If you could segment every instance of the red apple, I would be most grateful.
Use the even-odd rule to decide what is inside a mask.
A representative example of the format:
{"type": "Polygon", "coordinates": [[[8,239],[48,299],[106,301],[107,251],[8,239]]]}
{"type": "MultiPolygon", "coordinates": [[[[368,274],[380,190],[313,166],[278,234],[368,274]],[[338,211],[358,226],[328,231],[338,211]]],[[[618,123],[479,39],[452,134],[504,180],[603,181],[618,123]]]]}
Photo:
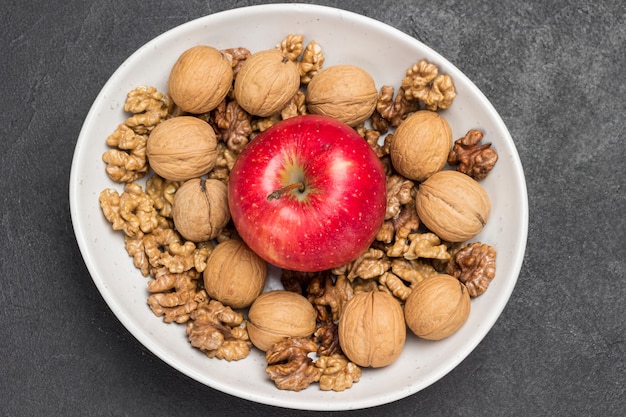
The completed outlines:
{"type": "Polygon", "coordinates": [[[386,208],[386,178],[382,164],[365,140],[347,125],[327,116],[303,115],[281,121],[254,138],[238,157],[231,171],[229,181],[229,205],[234,224],[241,237],[251,249],[268,262],[279,267],[291,270],[313,272],[338,267],[356,258],[369,247],[383,222],[386,208]]]}

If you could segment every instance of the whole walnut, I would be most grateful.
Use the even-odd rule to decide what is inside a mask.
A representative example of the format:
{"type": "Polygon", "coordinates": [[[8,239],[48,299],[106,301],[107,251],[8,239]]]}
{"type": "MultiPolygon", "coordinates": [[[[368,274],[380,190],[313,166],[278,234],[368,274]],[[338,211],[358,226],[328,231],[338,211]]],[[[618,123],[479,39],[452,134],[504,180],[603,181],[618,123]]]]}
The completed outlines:
{"type": "Polygon", "coordinates": [[[172,181],[185,181],[189,179],[201,177],[207,173],[215,166],[217,159],[217,140],[215,132],[209,123],[192,116],[181,116],[168,119],[157,125],[151,132],[147,142],[146,153],[150,166],[159,176],[172,181]]]}
{"type": "Polygon", "coordinates": [[[200,45],[191,48],[182,53],[173,66],[168,79],[168,86],[169,94],[176,105],[186,112],[196,114],[206,113],[216,108],[224,99],[232,86],[233,72],[230,61],[223,53],[212,47],[204,45],[200,45]]]}
{"type": "Polygon", "coordinates": [[[490,214],[491,206],[490,198],[481,184],[467,175],[456,171],[445,170],[435,173],[419,185],[416,197],[416,208],[418,216],[425,226],[444,240],[450,242],[460,242],[470,239],[478,234],[486,223],[490,214]]]}
{"type": "Polygon", "coordinates": [[[300,86],[300,77],[297,65],[292,61],[285,57],[279,49],[271,49],[257,52],[253,54],[244,61],[236,77],[234,87],[234,94],[238,103],[244,110],[253,115],[265,117],[275,114],[282,110],[290,101],[294,97],[300,86]]]}
{"type": "Polygon", "coordinates": [[[414,334],[422,338],[432,340],[439,340],[447,337],[454,333],[466,322],[470,312],[470,299],[469,292],[459,280],[447,274],[438,274],[425,279],[416,285],[405,302],[404,313],[407,325],[414,334]]]}
{"type": "Polygon", "coordinates": [[[267,264],[240,239],[229,239],[218,244],[210,254],[203,274],[205,290],[210,297],[219,301],[223,304],[235,309],[249,307],[261,293],[264,287],[267,276],[267,264]]]}
{"type": "Polygon", "coordinates": [[[369,291],[356,294],[346,303],[338,324],[338,332],[340,345],[345,355],[353,362],[362,367],[383,367],[389,365],[397,359],[402,351],[406,337],[406,326],[401,305],[394,297],[386,292],[374,291],[369,291]]]}
{"type": "Polygon", "coordinates": [[[311,80],[307,88],[306,101],[309,112],[315,114],[327,115],[354,127],[362,123],[370,117],[375,109],[378,98],[378,91],[374,80],[368,72],[358,66],[345,64],[330,66],[319,71],[311,80]]]}
{"type": "Polygon", "coordinates": [[[445,165],[453,143],[451,127],[445,118],[436,112],[425,110],[420,110],[407,117],[394,132],[390,147],[390,155],[393,166],[400,174],[409,179],[422,182],[436,172],[441,171],[445,165]]]}
{"type": "Polygon", "coordinates": [[[310,337],[315,330],[317,313],[312,304],[303,296],[294,292],[283,290],[273,290],[259,295],[249,308],[247,328],[250,340],[257,349],[265,351],[281,340],[291,337],[310,337]]]}
{"type": "Polygon", "coordinates": [[[172,210],[172,217],[177,231],[187,240],[194,242],[204,242],[216,238],[230,220],[230,212],[228,207],[227,186],[221,181],[214,179],[195,178],[186,181],[181,185],[174,195],[172,210]]]}

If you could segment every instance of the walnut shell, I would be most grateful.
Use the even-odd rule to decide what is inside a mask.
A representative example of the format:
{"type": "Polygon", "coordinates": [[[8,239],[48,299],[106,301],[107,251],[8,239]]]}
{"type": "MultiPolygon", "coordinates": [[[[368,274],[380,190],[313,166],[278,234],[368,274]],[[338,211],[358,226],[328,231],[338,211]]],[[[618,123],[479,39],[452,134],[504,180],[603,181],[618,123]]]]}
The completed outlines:
{"type": "Polygon", "coordinates": [[[420,110],[407,117],[398,127],[392,137],[390,148],[390,155],[393,166],[404,177],[417,181],[423,181],[436,172],[441,171],[445,165],[453,143],[451,127],[445,118],[436,112],[425,110],[420,110]]]}
{"type": "Polygon", "coordinates": [[[368,72],[358,66],[345,64],[330,66],[319,71],[311,80],[307,88],[306,101],[309,112],[315,114],[327,115],[354,127],[362,123],[370,117],[375,109],[378,98],[378,91],[374,80],[368,72]]]}
{"type": "Polygon", "coordinates": [[[146,153],[150,166],[159,176],[172,181],[182,181],[203,176],[215,166],[217,158],[217,140],[214,130],[207,122],[192,116],[181,116],[168,119],[158,124],[151,132],[147,142],[146,153]]]}
{"type": "Polygon", "coordinates": [[[206,179],[194,178],[184,182],[175,193],[172,210],[172,218],[177,231],[187,240],[194,242],[205,242],[217,237],[230,220],[230,212],[228,207],[227,186],[221,181],[214,179],[206,179]]]}
{"type": "Polygon", "coordinates": [[[370,291],[356,294],[346,303],[338,324],[338,332],[340,345],[345,355],[353,362],[362,367],[381,367],[389,365],[398,358],[403,348],[406,337],[406,326],[402,309],[399,302],[392,296],[386,292],[370,291]]]}
{"type": "Polygon", "coordinates": [[[425,226],[444,240],[450,242],[460,242],[470,239],[478,234],[486,223],[490,214],[491,203],[488,195],[480,183],[465,174],[455,171],[444,170],[436,173],[419,185],[416,198],[416,208],[418,216],[425,226]]]}
{"type": "Polygon", "coordinates": [[[469,293],[463,284],[458,279],[446,274],[438,274],[425,279],[415,286],[405,303],[404,313],[407,325],[413,333],[419,337],[431,340],[439,340],[447,337],[454,333],[466,322],[470,312],[470,298],[469,293]]]}
{"type": "Polygon", "coordinates": [[[218,244],[210,254],[203,274],[205,290],[209,296],[232,308],[244,308],[250,306],[263,290],[267,276],[267,264],[240,239],[229,239],[218,244]]]}
{"type": "Polygon", "coordinates": [[[247,328],[250,340],[257,349],[265,351],[281,340],[291,337],[309,337],[315,331],[317,313],[312,304],[303,296],[294,292],[283,290],[274,290],[259,295],[249,308],[247,328]]]}
{"type": "Polygon", "coordinates": [[[233,72],[230,61],[222,52],[210,46],[200,45],[191,48],[182,53],[173,66],[168,79],[168,88],[170,97],[183,111],[195,114],[206,113],[216,108],[224,99],[232,86],[233,72]]]}
{"type": "Polygon", "coordinates": [[[297,65],[283,55],[279,49],[271,49],[257,52],[253,54],[244,61],[236,77],[234,87],[234,95],[239,105],[250,114],[263,117],[269,116],[279,112],[285,107],[298,91],[300,84],[300,77],[297,65]]]}

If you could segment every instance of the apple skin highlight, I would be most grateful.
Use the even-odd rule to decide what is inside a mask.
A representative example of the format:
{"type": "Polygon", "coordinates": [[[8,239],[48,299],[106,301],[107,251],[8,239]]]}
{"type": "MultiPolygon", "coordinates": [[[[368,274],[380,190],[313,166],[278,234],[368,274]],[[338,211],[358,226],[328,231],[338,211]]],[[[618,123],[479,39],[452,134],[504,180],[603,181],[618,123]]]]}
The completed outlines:
{"type": "Polygon", "coordinates": [[[327,116],[303,115],[281,121],[260,134],[250,142],[238,157],[230,173],[228,191],[229,206],[236,229],[248,246],[269,263],[285,269],[308,272],[325,270],[344,265],[357,257],[371,245],[384,220],[386,205],[386,178],[382,164],[365,140],[351,127],[327,116]]]}

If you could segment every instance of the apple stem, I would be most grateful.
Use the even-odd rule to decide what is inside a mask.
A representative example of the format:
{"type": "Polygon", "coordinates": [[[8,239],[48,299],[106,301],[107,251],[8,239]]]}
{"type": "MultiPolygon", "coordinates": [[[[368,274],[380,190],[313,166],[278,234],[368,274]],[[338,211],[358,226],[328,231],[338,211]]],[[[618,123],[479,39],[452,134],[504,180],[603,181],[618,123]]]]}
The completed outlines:
{"type": "Polygon", "coordinates": [[[304,184],[302,182],[298,182],[286,186],[276,190],[271,193],[267,196],[267,200],[272,201],[270,200],[278,199],[284,195],[285,194],[291,191],[296,189],[301,192],[304,192],[305,188],[304,184]]]}

